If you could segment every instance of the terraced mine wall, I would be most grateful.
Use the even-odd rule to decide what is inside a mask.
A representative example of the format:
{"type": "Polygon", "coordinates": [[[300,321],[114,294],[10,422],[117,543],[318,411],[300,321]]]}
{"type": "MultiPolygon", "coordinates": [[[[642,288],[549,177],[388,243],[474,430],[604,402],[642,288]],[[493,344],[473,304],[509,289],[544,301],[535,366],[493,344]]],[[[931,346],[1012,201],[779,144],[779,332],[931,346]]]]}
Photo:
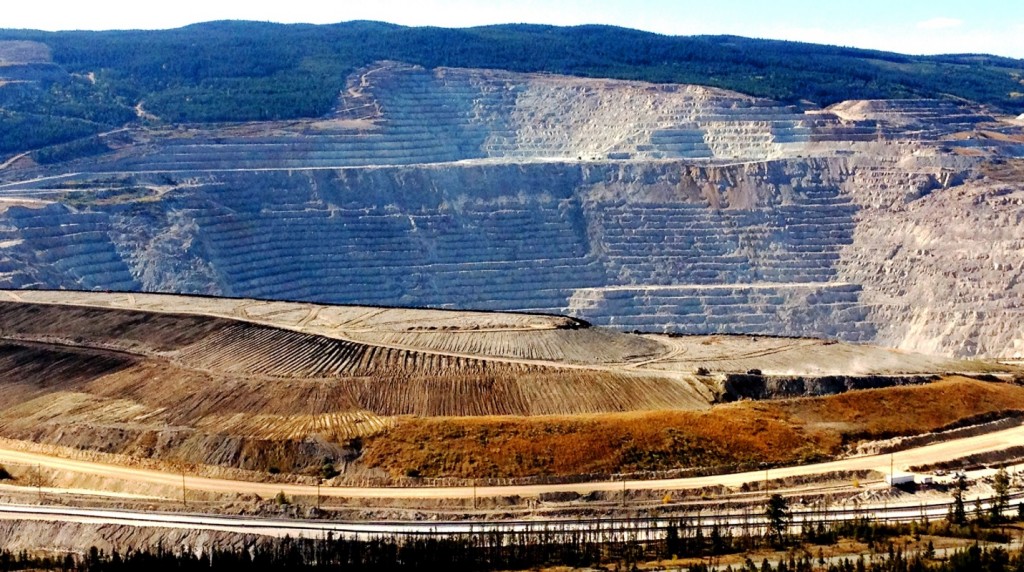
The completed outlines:
{"type": "MultiPolygon", "coordinates": [[[[479,159],[511,161],[545,159],[729,159],[760,160],[801,152],[810,144],[871,140],[877,136],[876,123],[870,119],[841,123],[828,114],[805,115],[799,108],[719,89],[688,85],[671,85],[485,70],[440,68],[429,70],[392,61],[352,74],[334,112],[314,129],[285,129],[210,133],[196,132],[183,137],[176,136],[130,151],[113,165],[120,171],[237,169],[266,167],[291,168],[424,164],[479,159]]],[[[84,162],[78,169],[112,171],[110,161],[100,165],[84,162]]]]}
{"type": "MultiPolygon", "coordinates": [[[[157,200],[128,198],[45,205],[38,208],[11,206],[0,217],[2,286],[163,291],[325,302],[569,313],[595,323],[627,330],[813,335],[870,341],[875,331],[859,298],[861,286],[841,281],[836,270],[841,250],[852,243],[857,208],[841,189],[847,174],[842,160],[782,160],[774,162],[713,167],[664,162],[579,164],[575,163],[457,165],[352,169],[159,175],[161,182],[175,186],[157,200]]],[[[130,184],[155,184],[136,174],[130,184]]]]}
{"type": "Polygon", "coordinates": [[[1019,154],[1020,139],[983,110],[952,102],[914,100],[851,102],[812,111],[716,89],[481,70],[427,69],[388,62],[354,73],[332,114],[316,121],[121,132],[110,153],[58,166],[0,169],[1,194],[0,235],[0,287],[179,292],[356,304],[566,313],[617,330],[684,333],[738,333],[839,338],[940,355],[1024,357],[1024,337],[1016,327],[1024,311],[1024,193],[1017,170],[990,176],[981,154],[1019,154]],[[998,129],[981,138],[970,134],[978,127],[998,129]]]}
{"type": "MultiPolygon", "coordinates": [[[[581,163],[457,164],[335,169],[121,175],[112,191],[60,191],[61,201],[7,207],[0,215],[0,287],[178,292],[336,303],[563,313],[625,331],[728,333],[823,337],[868,342],[932,354],[1012,356],[1024,351],[1024,338],[1014,326],[1021,312],[1024,193],[1011,183],[964,179],[965,173],[924,165],[912,169],[844,158],[808,158],[713,166],[670,161],[581,163]],[[140,194],[132,189],[160,187],[162,194],[140,194]]],[[[102,183],[88,179],[76,183],[88,188],[102,183]]]]}

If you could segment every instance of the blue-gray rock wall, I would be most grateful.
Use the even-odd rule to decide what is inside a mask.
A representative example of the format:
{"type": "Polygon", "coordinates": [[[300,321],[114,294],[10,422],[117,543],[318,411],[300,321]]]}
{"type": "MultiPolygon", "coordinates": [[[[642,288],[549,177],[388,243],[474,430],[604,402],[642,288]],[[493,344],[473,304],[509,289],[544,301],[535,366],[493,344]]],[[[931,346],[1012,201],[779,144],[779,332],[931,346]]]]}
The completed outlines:
{"type": "MultiPolygon", "coordinates": [[[[159,175],[172,188],[157,198],[90,201],[88,193],[43,208],[11,207],[2,215],[1,286],[185,292],[340,303],[568,313],[594,322],[627,330],[818,335],[854,340],[870,339],[874,332],[859,301],[860,287],[837,279],[839,250],[853,242],[855,207],[841,189],[848,174],[839,160],[784,160],[764,163],[696,167],[676,162],[491,164],[261,171],[159,175]]],[[[145,175],[134,175],[133,184],[146,185],[145,175]]]]}

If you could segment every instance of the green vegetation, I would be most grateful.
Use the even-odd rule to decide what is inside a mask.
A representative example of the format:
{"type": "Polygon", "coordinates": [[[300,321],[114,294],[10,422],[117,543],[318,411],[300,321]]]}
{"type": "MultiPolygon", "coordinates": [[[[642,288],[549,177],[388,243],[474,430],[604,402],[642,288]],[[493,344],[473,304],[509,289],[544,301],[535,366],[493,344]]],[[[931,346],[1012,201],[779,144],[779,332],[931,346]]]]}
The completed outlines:
{"type": "MultiPolygon", "coordinates": [[[[114,97],[104,89],[85,78],[73,76],[62,70],[60,74],[47,73],[33,77],[36,81],[0,85],[0,153],[11,153],[65,143],[99,133],[111,127],[122,125],[133,120],[135,114],[128,102],[114,97]]],[[[0,72],[1,78],[7,72],[0,72]]]]}
{"type": "Polygon", "coordinates": [[[331,479],[339,475],[340,473],[336,468],[332,460],[325,458],[319,470],[318,476],[322,479],[327,480],[331,479]]]}
{"type": "Polygon", "coordinates": [[[64,116],[50,116],[7,111],[0,108],[0,153],[7,154],[58,144],[89,136],[100,131],[100,126],[76,118],[64,116]]]}
{"type": "Polygon", "coordinates": [[[1005,467],[1001,467],[995,475],[993,487],[994,494],[993,501],[990,508],[990,520],[994,523],[999,523],[1003,521],[1005,513],[1009,506],[1010,479],[1005,467]]]}
{"type": "Polygon", "coordinates": [[[765,511],[765,516],[768,532],[767,536],[774,539],[780,546],[789,524],[790,518],[788,503],[784,497],[776,493],[771,496],[766,504],[765,511]]]}
{"type": "Polygon", "coordinates": [[[983,55],[911,56],[875,51],[725,36],[672,37],[608,26],[559,27],[535,25],[501,25],[466,29],[414,28],[364,21],[319,26],[223,21],[160,31],[54,32],[0,29],[0,39],[41,41],[51,47],[55,65],[37,64],[11,67],[2,73],[32,82],[0,85],[0,154],[65,142],[136,120],[135,104],[167,122],[205,122],[286,119],[321,116],[332,108],[349,72],[388,58],[426,66],[472,67],[710,85],[790,102],[808,100],[823,106],[850,98],[957,97],[992,105],[1012,113],[1024,112],[1023,90],[1024,61],[983,55]]]}
{"type": "Polygon", "coordinates": [[[31,154],[34,160],[41,164],[52,164],[78,158],[100,154],[110,150],[100,137],[95,136],[78,139],[65,143],[54,145],[37,150],[31,154]]]}
{"type": "Polygon", "coordinates": [[[964,493],[967,487],[965,474],[961,473],[957,475],[954,487],[954,501],[947,519],[953,524],[962,525],[966,523],[967,519],[964,503],[964,493]]]}

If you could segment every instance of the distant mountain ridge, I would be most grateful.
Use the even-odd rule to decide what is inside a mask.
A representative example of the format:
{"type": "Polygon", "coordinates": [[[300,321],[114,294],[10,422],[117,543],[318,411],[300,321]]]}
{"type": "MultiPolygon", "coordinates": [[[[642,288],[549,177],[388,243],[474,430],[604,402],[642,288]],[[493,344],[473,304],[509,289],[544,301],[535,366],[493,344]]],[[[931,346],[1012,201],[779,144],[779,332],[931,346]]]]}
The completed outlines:
{"type": "Polygon", "coordinates": [[[379,22],[357,21],[328,25],[291,25],[238,21],[216,21],[163,31],[48,32],[25,30],[0,30],[0,42],[40,42],[53,53],[51,65],[34,61],[0,67],[0,157],[67,142],[155,117],[166,123],[278,120],[320,116],[332,110],[350,72],[378,60],[397,60],[428,67],[465,67],[708,85],[791,103],[805,101],[822,106],[849,99],[950,98],[976,102],[1009,114],[1024,114],[1024,60],[982,55],[911,56],[878,51],[729,36],[674,37],[609,26],[500,25],[463,29],[401,26],[379,22]]]}

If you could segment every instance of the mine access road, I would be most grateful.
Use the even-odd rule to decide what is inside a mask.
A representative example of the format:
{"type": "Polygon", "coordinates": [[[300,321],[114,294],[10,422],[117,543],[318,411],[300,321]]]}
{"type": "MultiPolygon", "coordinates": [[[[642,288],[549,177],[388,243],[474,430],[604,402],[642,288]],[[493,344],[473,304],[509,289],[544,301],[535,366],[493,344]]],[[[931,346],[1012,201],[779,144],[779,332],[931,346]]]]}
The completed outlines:
{"type": "Polygon", "coordinates": [[[548,493],[573,492],[581,494],[630,490],[683,490],[717,486],[736,487],[765,480],[824,475],[833,473],[871,470],[887,473],[892,469],[901,470],[914,466],[957,460],[972,454],[1003,450],[1024,445],[1024,426],[1016,426],[999,431],[932,444],[889,454],[858,456],[828,462],[770,469],[740,473],[671,479],[605,481],[573,483],[497,486],[425,487],[340,487],[281,483],[270,483],[191,476],[177,472],[161,471],[64,458],[37,453],[0,449],[0,462],[34,466],[144,484],[160,485],[214,493],[255,494],[269,499],[279,493],[291,496],[391,499],[467,499],[477,497],[513,496],[532,497],[548,493]]]}

